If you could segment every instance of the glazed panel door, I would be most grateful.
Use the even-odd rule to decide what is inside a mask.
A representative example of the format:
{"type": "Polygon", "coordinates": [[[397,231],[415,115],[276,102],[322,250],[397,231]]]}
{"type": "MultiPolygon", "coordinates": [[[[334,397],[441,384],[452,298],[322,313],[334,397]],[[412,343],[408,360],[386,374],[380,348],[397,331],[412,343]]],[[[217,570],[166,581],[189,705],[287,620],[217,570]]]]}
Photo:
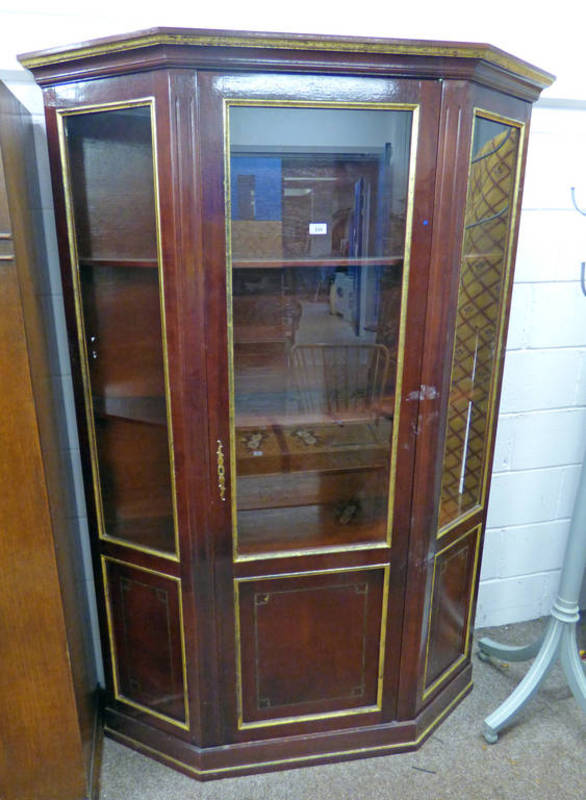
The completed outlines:
{"type": "Polygon", "coordinates": [[[208,367],[211,451],[217,454],[213,467],[217,605],[223,657],[224,735],[237,740],[394,719],[395,712],[417,406],[432,213],[434,137],[420,134],[437,126],[439,88],[436,82],[289,76],[264,76],[199,74],[198,88],[204,126],[200,132],[204,195],[204,268],[208,285],[208,367]]]}
{"type": "Polygon", "coordinates": [[[483,533],[486,518],[512,282],[529,117],[528,104],[480,87],[462,87],[458,82],[444,82],[440,128],[438,180],[430,295],[442,299],[428,310],[427,331],[430,344],[425,353],[421,383],[439,387],[438,395],[422,408],[414,490],[419,500],[413,511],[414,561],[427,565],[420,589],[411,595],[406,614],[406,625],[415,642],[405,656],[411,665],[419,663],[417,670],[405,671],[401,691],[407,717],[434,700],[450,680],[457,679],[463,692],[469,665],[483,533]],[[456,214],[448,200],[456,194],[460,199],[456,214]]]}
{"type": "MultiPolygon", "coordinates": [[[[193,408],[204,406],[190,384],[184,391],[182,330],[192,298],[183,288],[188,268],[184,252],[176,243],[175,163],[169,132],[176,124],[169,110],[169,97],[181,91],[174,77],[162,71],[69,85],[62,91],[51,91],[47,111],[56,213],[81,447],[100,616],[108,699],[114,718],[119,714],[139,719],[184,739],[200,741],[198,671],[205,662],[194,619],[194,583],[200,592],[205,584],[196,558],[191,556],[192,531],[204,529],[185,499],[194,493],[185,488],[192,473],[202,475],[200,464],[192,468],[190,435],[200,440],[193,408]]],[[[199,362],[192,352],[189,374],[196,372],[199,362]]]]}
{"type": "Polygon", "coordinates": [[[228,299],[231,460],[237,480],[233,525],[234,556],[238,560],[303,552],[330,551],[388,542],[389,486],[393,469],[393,420],[397,415],[397,372],[403,357],[400,339],[402,295],[406,283],[405,246],[414,108],[408,106],[376,109],[322,104],[252,105],[233,103],[228,106],[227,131],[228,299]]]}
{"type": "Polygon", "coordinates": [[[166,314],[166,283],[174,284],[168,260],[163,258],[158,152],[159,110],[154,83],[145,78],[137,84],[93,85],[94,97],[57,99],[60,104],[47,121],[57,129],[58,153],[53,153],[56,186],[64,209],[68,236],[62,238],[63,275],[67,286],[72,352],[79,369],[76,374],[80,413],[88,437],[81,437],[87,469],[87,496],[96,514],[91,517],[96,574],[103,587],[102,618],[109,694],[120,708],[187,737],[191,724],[183,613],[183,588],[180,571],[181,551],[178,518],[168,330],[176,322],[166,314]]]}

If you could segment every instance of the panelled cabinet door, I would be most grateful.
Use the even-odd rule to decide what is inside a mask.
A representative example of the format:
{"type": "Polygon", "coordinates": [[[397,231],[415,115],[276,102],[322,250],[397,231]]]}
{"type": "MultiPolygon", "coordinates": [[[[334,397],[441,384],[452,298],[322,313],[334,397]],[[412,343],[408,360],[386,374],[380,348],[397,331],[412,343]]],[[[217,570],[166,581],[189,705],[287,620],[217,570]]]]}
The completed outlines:
{"type": "Polygon", "coordinates": [[[222,286],[217,295],[219,324],[227,333],[208,342],[212,363],[222,365],[217,388],[224,413],[211,431],[210,447],[218,446],[219,535],[230,541],[233,568],[221,591],[234,597],[234,609],[226,610],[223,627],[225,650],[234,652],[235,671],[227,670],[224,694],[236,703],[225,708],[234,737],[265,736],[265,727],[277,724],[280,735],[304,722],[312,729],[335,717],[341,726],[355,724],[357,713],[378,720],[393,719],[403,597],[400,582],[405,566],[414,446],[413,409],[422,344],[421,323],[430,247],[430,152],[422,132],[437,128],[440,88],[437,82],[366,80],[357,93],[355,81],[342,78],[303,79],[287,76],[271,78],[269,91],[264,76],[201,75],[200,92],[214,110],[202,144],[203,162],[214,166],[217,180],[204,180],[204,206],[225,208],[225,231],[205,247],[216,254],[212,267],[222,286]]]}
{"type": "MultiPolygon", "coordinates": [[[[525,157],[528,110],[523,105],[480,88],[474,89],[458,156],[464,166],[463,203],[449,297],[445,300],[453,310],[443,328],[448,357],[441,362],[428,360],[423,366],[422,381],[441,386],[443,398],[437,415],[443,424],[428,429],[420,446],[431,448],[436,456],[425,465],[420,462],[416,481],[434,486],[418,516],[420,521],[427,512],[428,556],[433,566],[426,578],[430,601],[421,626],[417,702],[421,705],[429,701],[469,660],[482,531],[485,520],[508,316],[512,286],[512,267],[520,205],[520,183],[525,157]]],[[[445,276],[437,273],[431,277],[431,293],[436,280],[445,283],[445,276]]]]}

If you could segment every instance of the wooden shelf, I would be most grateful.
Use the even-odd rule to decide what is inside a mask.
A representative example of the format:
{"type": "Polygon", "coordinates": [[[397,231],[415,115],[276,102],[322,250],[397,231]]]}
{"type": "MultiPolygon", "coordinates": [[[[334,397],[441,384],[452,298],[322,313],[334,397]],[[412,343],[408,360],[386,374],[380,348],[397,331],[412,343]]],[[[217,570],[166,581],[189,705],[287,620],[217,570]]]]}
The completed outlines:
{"type": "Polygon", "coordinates": [[[360,498],[360,502],[371,506],[385,498],[388,488],[388,471],[385,464],[370,463],[353,466],[316,470],[300,470],[283,473],[262,473],[239,476],[237,482],[237,507],[239,512],[243,512],[291,507],[329,505],[337,506],[351,498],[360,498]]]}
{"type": "Polygon", "coordinates": [[[401,266],[403,262],[403,255],[392,255],[392,256],[348,258],[337,257],[311,258],[253,259],[233,259],[232,264],[233,269],[274,269],[296,267],[318,268],[325,267],[329,268],[359,266],[401,266]]]}
{"type": "Polygon", "coordinates": [[[368,410],[351,410],[332,413],[315,411],[305,412],[287,412],[286,416],[282,414],[273,414],[257,412],[237,411],[235,417],[235,427],[237,435],[251,428],[271,428],[276,426],[285,430],[302,427],[329,426],[335,425],[337,428],[373,426],[377,435],[377,439],[382,442],[385,438],[380,435],[379,427],[385,423],[392,423],[395,397],[390,394],[376,409],[368,410]]]}
{"type": "Polygon", "coordinates": [[[130,518],[106,521],[106,538],[118,539],[129,542],[133,545],[164,552],[175,552],[174,522],[172,516],[154,516],[152,517],[130,518]]]}
{"type": "Polygon", "coordinates": [[[108,267],[113,268],[117,267],[126,268],[145,268],[150,269],[158,267],[158,260],[155,258],[133,259],[123,258],[118,259],[114,258],[91,258],[79,257],[79,265],[83,267],[108,267]]]}
{"type": "Polygon", "coordinates": [[[387,466],[390,449],[390,425],[386,429],[387,436],[374,424],[364,422],[340,425],[330,422],[329,424],[304,427],[275,425],[262,429],[236,429],[236,442],[237,469],[239,477],[275,474],[322,472],[338,473],[357,470],[382,469],[387,466]],[[308,436],[303,439],[304,432],[308,436]]]}
{"type": "Polygon", "coordinates": [[[305,455],[300,453],[291,455],[285,454],[248,459],[238,459],[238,472],[240,477],[247,477],[289,474],[287,473],[306,474],[312,472],[320,474],[329,473],[359,472],[376,469],[381,470],[386,467],[389,456],[389,448],[372,446],[358,449],[332,449],[315,454],[305,455]]]}
{"type": "Polygon", "coordinates": [[[126,419],[130,421],[166,426],[167,422],[165,397],[139,397],[129,396],[113,397],[93,396],[93,407],[95,415],[104,418],[126,419]]]}
{"type": "Polygon", "coordinates": [[[245,510],[238,512],[238,532],[239,552],[243,554],[253,554],[262,552],[295,550],[307,548],[341,546],[362,543],[384,541],[386,534],[386,513],[375,515],[373,509],[359,512],[355,518],[344,524],[339,520],[340,514],[338,506],[332,504],[245,510]]]}

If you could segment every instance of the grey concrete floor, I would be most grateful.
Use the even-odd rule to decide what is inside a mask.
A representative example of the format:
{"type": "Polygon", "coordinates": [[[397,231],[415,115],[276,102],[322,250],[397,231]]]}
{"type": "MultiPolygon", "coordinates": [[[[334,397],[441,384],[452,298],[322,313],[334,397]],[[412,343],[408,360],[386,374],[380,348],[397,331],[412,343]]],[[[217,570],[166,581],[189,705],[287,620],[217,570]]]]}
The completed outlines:
{"type": "MultiPolygon", "coordinates": [[[[105,741],[102,767],[100,800],[296,800],[478,800],[586,800],[586,718],[570,692],[561,669],[556,665],[530,704],[494,745],[488,745],[482,736],[482,721],[503,702],[526,673],[529,664],[482,663],[474,654],[474,689],[419,750],[415,752],[200,783],[174,771],[110,740],[105,741]]],[[[543,620],[476,632],[512,644],[526,643],[538,636],[543,627],[543,620]]],[[[586,627],[583,622],[579,631],[582,648],[586,643],[586,627]]]]}

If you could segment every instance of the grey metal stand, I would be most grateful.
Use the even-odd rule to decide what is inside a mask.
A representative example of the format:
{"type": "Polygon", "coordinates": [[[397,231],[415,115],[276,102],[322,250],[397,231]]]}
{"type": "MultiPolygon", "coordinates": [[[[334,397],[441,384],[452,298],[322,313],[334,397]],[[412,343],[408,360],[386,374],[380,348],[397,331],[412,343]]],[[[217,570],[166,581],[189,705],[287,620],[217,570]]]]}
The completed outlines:
{"type": "Polygon", "coordinates": [[[586,676],[579,656],[576,634],[576,624],[579,620],[579,596],[586,563],[586,461],[585,457],[566,549],[558,593],[553,605],[549,622],[544,636],[536,642],[525,646],[517,647],[502,645],[488,638],[479,639],[479,657],[486,661],[490,656],[509,661],[523,661],[535,657],[535,661],[525,677],[504,703],[485,719],[483,732],[485,740],[491,744],[497,741],[499,732],[513,719],[535,694],[543,680],[559,656],[568,684],[580,707],[586,712],[586,676]]]}

